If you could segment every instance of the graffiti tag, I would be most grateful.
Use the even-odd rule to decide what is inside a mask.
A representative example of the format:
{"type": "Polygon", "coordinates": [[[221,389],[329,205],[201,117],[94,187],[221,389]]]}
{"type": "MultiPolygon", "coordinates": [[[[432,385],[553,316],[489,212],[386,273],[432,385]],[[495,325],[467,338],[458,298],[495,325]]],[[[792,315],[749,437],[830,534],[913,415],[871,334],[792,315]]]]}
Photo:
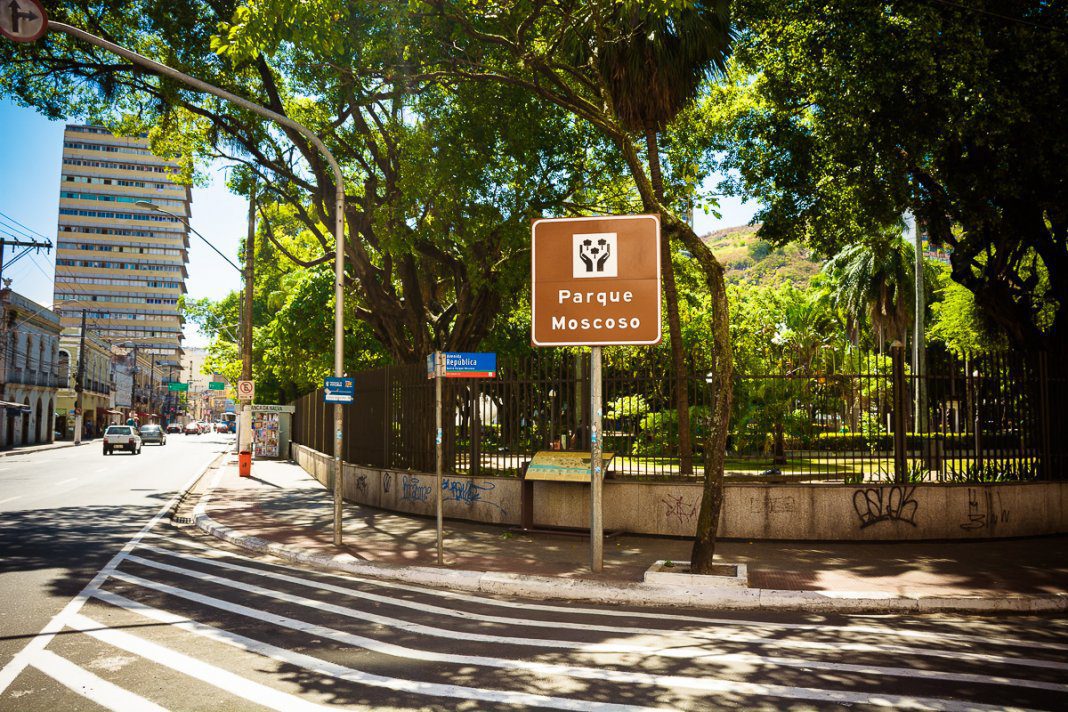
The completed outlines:
{"type": "Polygon", "coordinates": [[[427,485],[420,484],[419,477],[404,475],[402,478],[402,490],[401,501],[426,502],[433,487],[427,485]]]}
{"type": "Polygon", "coordinates": [[[495,507],[503,513],[506,511],[497,503],[483,498],[484,494],[492,491],[496,488],[494,482],[486,481],[482,484],[476,484],[473,480],[444,478],[442,482],[443,499],[461,502],[466,504],[483,503],[495,507]]]}
{"type": "Polygon", "coordinates": [[[985,506],[981,510],[980,493],[977,489],[968,488],[968,504],[967,521],[960,524],[960,528],[967,531],[985,528],[994,528],[999,522],[1007,523],[1009,519],[1009,511],[1002,507],[999,493],[988,491],[982,492],[985,506]],[[995,496],[998,500],[995,507],[995,496]]]}
{"type": "Polygon", "coordinates": [[[662,503],[666,505],[666,513],[668,517],[676,518],[680,524],[684,524],[693,520],[697,512],[697,507],[696,503],[690,503],[685,501],[683,497],[669,495],[662,499],[662,503]]]}
{"type": "Polygon", "coordinates": [[[913,497],[915,486],[909,487],[894,486],[856,490],[853,495],[853,506],[860,520],[861,529],[886,521],[901,521],[917,527],[914,520],[919,503],[913,497]]]}

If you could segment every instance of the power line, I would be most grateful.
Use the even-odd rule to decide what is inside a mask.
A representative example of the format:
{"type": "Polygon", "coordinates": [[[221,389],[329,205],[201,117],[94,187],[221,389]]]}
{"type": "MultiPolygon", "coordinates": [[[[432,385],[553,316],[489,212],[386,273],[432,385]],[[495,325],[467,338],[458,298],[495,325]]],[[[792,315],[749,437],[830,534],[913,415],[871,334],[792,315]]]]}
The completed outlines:
{"type": "Polygon", "coordinates": [[[35,236],[47,240],[51,239],[47,236],[30,228],[17,220],[11,217],[2,211],[0,211],[0,217],[26,231],[27,231],[27,236],[35,236]]]}

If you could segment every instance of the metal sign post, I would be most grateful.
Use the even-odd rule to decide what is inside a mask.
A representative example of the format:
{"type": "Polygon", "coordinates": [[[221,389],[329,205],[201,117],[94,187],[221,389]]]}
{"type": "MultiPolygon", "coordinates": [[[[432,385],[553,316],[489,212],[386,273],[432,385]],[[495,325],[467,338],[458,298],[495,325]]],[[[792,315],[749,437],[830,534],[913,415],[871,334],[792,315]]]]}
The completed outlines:
{"type": "Polygon", "coordinates": [[[591,346],[590,439],[590,569],[596,573],[603,569],[603,520],[602,345],[654,345],[661,341],[661,294],[660,223],[658,215],[628,215],[533,220],[532,227],[531,262],[531,342],[536,346],[591,346]]]}
{"type": "Polygon", "coordinates": [[[435,388],[436,450],[436,517],[437,559],[438,565],[444,565],[443,548],[443,467],[444,462],[443,441],[443,422],[442,411],[443,407],[442,386],[443,373],[445,369],[445,359],[442,352],[435,352],[435,365],[434,372],[435,388]]]}
{"type": "Polygon", "coordinates": [[[591,349],[591,387],[590,391],[591,403],[591,419],[590,438],[591,458],[590,462],[591,474],[590,551],[592,572],[600,572],[603,567],[603,485],[602,452],[603,447],[602,434],[602,347],[594,345],[591,349]]]}
{"type": "Polygon", "coordinates": [[[439,565],[444,565],[443,528],[443,481],[444,459],[443,426],[443,378],[495,378],[497,371],[497,354],[491,353],[448,352],[436,351],[427,356],[427,377],[435,380],[435,412],[436,496],[437,560],[439,565]]]}

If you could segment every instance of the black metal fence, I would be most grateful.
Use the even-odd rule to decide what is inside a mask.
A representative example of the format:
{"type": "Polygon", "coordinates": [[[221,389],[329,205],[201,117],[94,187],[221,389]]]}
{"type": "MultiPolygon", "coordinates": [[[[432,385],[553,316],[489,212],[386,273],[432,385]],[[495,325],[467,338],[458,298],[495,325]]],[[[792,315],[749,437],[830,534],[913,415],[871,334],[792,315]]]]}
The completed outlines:
{"type": "MultiPolygon", "coordinates": [[[[962,360],[945,354],[930,354],[923,377],[914,376],[900,348],[888,355],[828,351],[808,356],[781,354],[763,370],[737,373],[726,469],[730,480],[839,482],[908,481],[963,482],[1062,479],[1068,422],[1057,407],[1066,393],[1066,378],[1052,374],[1047,355],[994,355],[962,360]]],[[[583,450],[589,447],[589,368],[587,355],[547,350],[523,359],[501,359],[497,379],[446,380],[444,392],[446,470],[471,475],[516,475],[536,450],[583,450]]],[[[663,352],[649,351],[627,362],[607,357],[604,369],[604,449],[616,455],[607,469],[609,478],[688,479],[702,476],[703,451],[710,410],[711,385],[705,371],[691,362],[687,380],[694,451],[692,472],[680,464],[674,375],[663,352]]],[[[345,407],[344,460],[373,467],[430,471],[434,466],[434,388],[422,365],[384,367],[356,374],[356,400],[345,407]]],[[[297,400],[292,441],[331,453],[332,411],[318,390],[297,400]]]]}

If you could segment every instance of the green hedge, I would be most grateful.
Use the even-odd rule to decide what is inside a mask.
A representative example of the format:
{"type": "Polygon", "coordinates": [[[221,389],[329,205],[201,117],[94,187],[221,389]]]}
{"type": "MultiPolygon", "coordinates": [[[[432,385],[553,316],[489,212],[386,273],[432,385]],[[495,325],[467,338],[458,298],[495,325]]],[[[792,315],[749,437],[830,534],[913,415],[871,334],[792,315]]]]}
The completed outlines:
{"type": "MultiPolygon", "coordinates": [[[[893,434],[885,434],[878,436],[875,443],[870,443],[862,433],[819,433],[810,447],[815,450],[837,452],[868,450],[873,445],[880,450],[892,450],[894,445],[893,434]]],[[[943,442],[945,449],[966,449],[974,447],[975,435],[968,433],[927,434],[915,433],[908,433],[906,437],[906,449],[917,450],[922,448],[926,440],[937,440],[943,442]]],[[[981,444],[984,449],[998,449],[1015,450],[1020,447],[1020,436],[1016,433],[1002,433],[981,434],[981,444]]]]}

